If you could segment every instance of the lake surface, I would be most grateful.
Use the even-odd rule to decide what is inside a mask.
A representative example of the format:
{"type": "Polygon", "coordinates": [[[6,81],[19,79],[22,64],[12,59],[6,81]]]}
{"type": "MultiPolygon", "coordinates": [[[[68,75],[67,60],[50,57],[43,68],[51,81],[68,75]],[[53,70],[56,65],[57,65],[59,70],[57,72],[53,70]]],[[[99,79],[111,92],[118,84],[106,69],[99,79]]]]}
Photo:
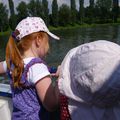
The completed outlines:
{"type": "MultiPolygon", "coordinates": [[[[116,43],[120,44],[120,25],[116,25],[112,26],[104,25],[105,26],[100,26],[85,28],[79,28],[69,29],[54,31],[52,32],[54,33],[60,37],[61,39],[60,41],[52,40],[50,40],[50,51],[47,57],[46,56],[46,60],[48,64],[48,65],[52,66],[56,66],[60,64],[65,56],[69,50],[80,45],[84,43],[90,42],[98,40],[105,40],[112,41],[116,43]]],[[[8,36],[0,36],[0,61],[5,59],[5,50],[6,44],[8,40],[8,36]]],[[[0,78],[0,80],[1,82],[3,78],[0,78]]]]}
{"type": "Polygon", "coordinates": [[[120,44],[120,26],[116,25],[117,26],[100,26],[88,28],[82,28],[72,29],[68,29],[60,31],[55,31],[56,34],[60,36],[61,40],[60,41],[56,41],[54,40],[50,41],[51,45],[51,49],[50,53],[47,58],[48,63],[57,64],[61,63],[61,62],[66,54],[67,54],[68,51],[74,47],[75,47],[84,43],[90,42],[98,40],[105,40],[112,41],[116,43],[120,44]]]}

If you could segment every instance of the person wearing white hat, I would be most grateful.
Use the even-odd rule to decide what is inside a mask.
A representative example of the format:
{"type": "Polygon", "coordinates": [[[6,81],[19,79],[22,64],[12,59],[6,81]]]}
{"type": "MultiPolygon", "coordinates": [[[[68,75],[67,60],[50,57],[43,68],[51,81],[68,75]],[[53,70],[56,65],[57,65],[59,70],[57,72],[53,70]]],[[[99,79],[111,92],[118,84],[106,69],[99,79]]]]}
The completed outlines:
{"type": "Polygon", "coordinates": [[[13,107],[12,120],[49,120],[49,113],[45,110],[51,111],[55,110],[57,107],[59,103],[59,94],[58,87],[52,85],[51,75],[49,71],[48,67],[44,61],[43,61],[49,49],[49,36],[57,40],[61,39],[49,31],[43,20],[39,17],[28,17],[19,22],[15,30],[10,37],[6,48],[6,62],[1,62],[0,65],[0,73],[3,73],[8,71],[8,73],[10,77],[10,82],[12,93],[13,107]]]}
{"type": "Polygon", "coordinates": [[[120,120],[120,46],[115,43],[104,40],[98,40],[98,41],[87,43],[79,46],[70,50],[65,57],[61,65],[61,70],[58,81],[58,86],[60,91],[61,97],[61,116],[62,120],[71,120],[69,119],[76,120],[120,120]]]}

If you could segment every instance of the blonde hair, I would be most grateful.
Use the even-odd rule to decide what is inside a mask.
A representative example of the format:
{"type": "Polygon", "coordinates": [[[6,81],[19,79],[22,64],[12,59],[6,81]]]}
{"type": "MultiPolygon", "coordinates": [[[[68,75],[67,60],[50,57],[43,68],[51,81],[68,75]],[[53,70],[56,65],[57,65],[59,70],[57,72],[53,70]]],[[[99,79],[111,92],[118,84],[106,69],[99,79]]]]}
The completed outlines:
{"type": "MultiPolygon", "coordinates": [[[[20,87],[24,85],[20,82],[22,74],[24,70],[24,65],[22,56],[23,56],[25,51],[29,49],[32,44],[32,41],[35,40],[36,37],[38,37],[44,40],[46,39],[48,41],[48,36],[47,33],[43,32],[35,32],[37,33],[33,33],[24,37],[18,42],[11,36],[10,37],[6,47],[6,59],[8,70],[10,70],[12,74],[13,86],[16,87],[20,87]],[[12,64],[13,66],[13,67],[11,66],[12,64]]],[[[46,49],[48,50],[49,49],[49,45],[47,45],[46,49]]],[[[47,44],[49,44],[47,41],[46,45],[47,44]]]]}

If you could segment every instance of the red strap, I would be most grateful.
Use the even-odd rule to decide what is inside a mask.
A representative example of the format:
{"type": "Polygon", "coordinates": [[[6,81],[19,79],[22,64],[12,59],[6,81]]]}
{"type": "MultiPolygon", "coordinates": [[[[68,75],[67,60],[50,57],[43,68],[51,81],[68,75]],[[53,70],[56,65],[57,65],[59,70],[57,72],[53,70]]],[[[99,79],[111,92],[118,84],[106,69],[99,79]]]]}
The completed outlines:
{"type": "Polygon", "coordinates": [[[60,97],[60,110],[61,114],[60,112],[61,116],[60,114],[61,120],[71,120],[70,114],[68,108],[68,101],[67,97],[61,94],[60,97]]]}

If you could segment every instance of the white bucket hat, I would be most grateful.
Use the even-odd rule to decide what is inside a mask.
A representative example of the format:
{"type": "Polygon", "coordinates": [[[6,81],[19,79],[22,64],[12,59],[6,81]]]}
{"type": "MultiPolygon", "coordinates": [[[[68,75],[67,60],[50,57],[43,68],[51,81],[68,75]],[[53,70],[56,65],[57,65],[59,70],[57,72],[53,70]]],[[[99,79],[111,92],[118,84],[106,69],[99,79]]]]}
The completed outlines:
{"type": "Polygon", "coordinates": [[[19,40],[24,37],[32,33],[41,31],[45,32],[51,37],[57,40],[61,39],[60,38],[49,31],[49,30],[43,20],[44,19],[42,19],[39,17],[28,17],[24,19],[20,22],[18,24],[16,28],[16,30],[18,30],[20,34],[15,37],[19,40]]]}
{"type": "Polygon", "coordinates": [[[82,103],[93,104],[103,107],[111,105],[115,103],[116,105],[117,100],[120,100],[120,46],[112,42],[101,40],[100,40],[93,42],[84,44],[70,50],[64,59],[61,65],[61,73],[58,81],[58,85],[61,93],[66,96],[72,100],[82,103]]]}

